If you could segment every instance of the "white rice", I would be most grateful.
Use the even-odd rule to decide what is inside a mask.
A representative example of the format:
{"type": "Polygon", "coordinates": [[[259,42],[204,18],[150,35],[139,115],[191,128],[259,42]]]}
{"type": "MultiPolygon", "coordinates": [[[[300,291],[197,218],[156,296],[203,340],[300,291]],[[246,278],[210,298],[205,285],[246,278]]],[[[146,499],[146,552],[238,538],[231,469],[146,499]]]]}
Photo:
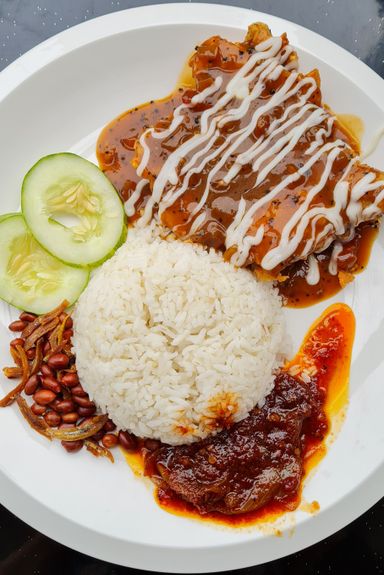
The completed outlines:
{"type": "Polygon", "coordinates": [[[281,360],[284,336],[284,325],[280,298],[270,284],[258,282],[249,271],[234,268],[213,251],[208,252],[196,245],[154,237],[150,228],[130,230],[125,244],[97,272],[80,298],[74,313],[74,348],[80,380],[85,389],[100,408],[110,416],[119,428],[128,430],[141,437],[156,438],[170,444],[190,443],[218,431],[230,423],[243,419],[256,404],[261,404],[273,386],[273,373],[281,360]]]}

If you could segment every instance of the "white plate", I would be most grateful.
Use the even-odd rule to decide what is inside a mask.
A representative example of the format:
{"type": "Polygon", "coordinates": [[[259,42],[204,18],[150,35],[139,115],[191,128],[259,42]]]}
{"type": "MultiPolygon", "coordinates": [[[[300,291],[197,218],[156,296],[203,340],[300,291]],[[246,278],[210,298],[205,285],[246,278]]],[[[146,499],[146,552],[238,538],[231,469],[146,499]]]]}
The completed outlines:
{"type": "MultiPolygon", "coordinates": [[[[284,535],[276,538],[272,528],[238,530],[220,527],[167,514],[153,500],[151,486],[133,475],[121,456],[113,467],[108,461],[100,461],[83,452],[69,457],[59,445],[51,444],[28,428],[14,408],[2,410],[0,420],[0,501],[18,516],[45,534],[73,548],[102,559],[137,568],[171,572],[203,572],[233,569],[266,562],[296,551],[316,542],[344,526],[375,503],[384,493],[384,419],[382,415],[384,400],[382,343],[384,338],[384,307],[382,303],[384,280],[383,235],[375,245],[368,270],[337,298],[352,305],[357,318],[357,330],[352,371],[350,408],[341,432],[304,490],[305,501],[319,500],[321,510],[315,517],[300,511],[289,515],[278,524],[284,535]]],[[[69,149],[92,158],[96,135],[101,127],[119,113],[136,104],[167,94],[172,88],[185,59],[197,43],[213,34],[235,39],[241,39],[248,24],[259,19],[268,23],[275,35],[287,32],[290,40],[298,49],[302,69],[320,68],[325,100],[338,112],[359,114],[365,122],[367,139],[384,123],[383,81],[366,66],[338,46],[299,26],[265,14],[233,7],[197,4],[176,4],[140,8],[112,14],[87,22],[53,37],[24,55],[0,74],[1,172],[0,213],[18,209],[21,177],[40,156],[69,149]]],[[[312,321],[328,303],[307,310],[291,311],[287,314],[291,332],[297,344],[312,321]]],[[[0,311],[0,365],[9,364],[7,325],[12,312],[4,305],[0,311]]],[[[384,170],[384,143],[369,160],[384,170]]],[[[4,392],[10,385],[2,380],[0,385],[4,392]]]]}

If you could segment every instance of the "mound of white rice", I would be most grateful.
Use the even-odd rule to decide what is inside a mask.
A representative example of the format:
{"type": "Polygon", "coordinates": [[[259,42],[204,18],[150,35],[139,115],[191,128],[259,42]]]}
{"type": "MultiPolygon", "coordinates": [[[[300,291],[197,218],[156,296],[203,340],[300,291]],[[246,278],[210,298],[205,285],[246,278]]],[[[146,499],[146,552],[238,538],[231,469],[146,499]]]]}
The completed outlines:
{"type": "Polygon", "coordinates": [[[234,268],[213,251],[208,252],[196,245],[152,237],[150,229],[141,230],[135,229],[129,232],[127,242],[97,272],[80,298],[74,313],[74,347],[80,381],[95,403],[114,420],[119,428],[128,430],[141,437],[156,438],[170,444],[188,443],[202,438],[244,418],[255,405],[262,402],[273,386],[273,371],[279,364],[284,334],[281,301],[275,290],[268,284],[259,282],[246,270],[234,268]]]}

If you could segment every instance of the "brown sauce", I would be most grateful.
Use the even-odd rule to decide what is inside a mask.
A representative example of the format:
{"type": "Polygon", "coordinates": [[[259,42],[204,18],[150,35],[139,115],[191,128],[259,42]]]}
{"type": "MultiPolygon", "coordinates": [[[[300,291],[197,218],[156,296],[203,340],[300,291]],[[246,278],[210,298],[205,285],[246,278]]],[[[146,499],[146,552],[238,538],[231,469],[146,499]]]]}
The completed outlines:
{"type": "MultiPolygon", "coordinates": [[[[143,440],[139,452],[127,455],[128,462],[132,464],[136,473],[142,468],[157,484],[156,501],[168,512],[194,518],[212,521],[236,527],[259,523],[272,522],[287,511],[292,511],[300,505],[303,480],[326,453],[326,438],[334,418],[346,406],[351,353],[354,335],[354,319],[352,311],[344,304],[336,304],[327,309],[310,329],[294,359],[287,364],[281,374],[277,376],[275,388],[268,397],[265,406],[241,422],[209,439],[187,446],[171,447],[155,442],[151,447],[143,440]],[[233,496],[234,488],[242,501],[242,492],[247,493],[252,482],[258,479],[266,469],[270,478],[276,470],[285,479],[276,483],[276,488],[268,492],[268,486],[263,485],[263,499],[254,502],[254,509],[242,514],[240,507],[223,508],[220,489],[233,496]],[[315,370],[310,382],[298,384],[297,377],[288,374],[299,372],[310,366],[315,370]],[[202,499],[198,491],[198,509],[189,500],[191,487],[191,498],[196,497],[195,486],[200,472],[205,490],[202,499]],[[264,456],[257,455],[254,464],[244,464],[245,460],[251,461],[255,450],[260,449],[267,436],[270,452],[264,456]],[[210,457],[222,459],[215,462],[217,469],[205,466],[213,461],[201,455],[208,450],[210,457]],[[219,479],[213,490],[208,484],[211,472],[213,481],[219,479]],[[255,441],[255,434],[264,434],[264,441],[255,441]],[[275,459],[273,453],[276,449],[284,451],[275,459]],[[161,469],[167,468],[167,473],[159,473],[159,464],[161,469]],[[241,442],[235,439],[240,432],[241,442]],[[288,427],[284,428],[283,419],[288,427]],[[258,467],[256,475],[254,469],[258,467]]],[[[318,502],[313,502],[308,506],[314,513],[319,507],[318,502]]]]}
{"type": "Polygon", "coordinates": [[[364,123],[362,119],[358,116],[351,114],[336,114],[337,119],[341,125],[355,141],[355,144],[360,154],[361,150],[361,143],[364,132],[364,123]]]}
{"type": "MultiPolygon", "coordinates": [[[[127,111],[107,125],[100,135],[97,145],[97,156],[100,167],[108,177],[119,193],[124,202],[129,198],[140,179],[132,163],[135,156],[135,145],[142,132],[148,127],[159,122],[167,120],[174,109],[180,104],[187,89],[179,85],[172,94],[165,98],[147,103],[127,111]]],[[[138,206],[138,210],[145,205],[145,201],[138,206]]],[[[147,194],[143,193],[144,199],[147,194]]],[[[148,188],[147,197],[149,192],[148,188]]]]}
{"type": "MultiPolygon", "coordinates": [[[[177,88],[168,97],[142,105],[126,112],[110,123],[100,135],[97,146],[97,155],[100,166],[116,188],[124,202],[130,197],[141,178],[136,174],[137,160],[137,143],[140,136],[149,127],[168,128],[174,109],[182,103],[188,103],[198,88],[206,87],[218,74],[224,75],[226,83],[232,75],[250,56],[252,49],[243,44],[234,44],[215,37],[202,45],[182,71],[177,88]]],[[[309,265],[303,260],[272,270],[271,275],[265,274],[260,267],[261,256],[278,242],[282,228],[310,189],[316,183],[326,158],[321,158],[314,168],[294,186],[280,195],[266,210],[260,221],[265,227],[264,239],[256,251],[252,249],[247,264],[255,269],[255,273],[267,278],[288,276],[288,280],[277,284],[281,293],[285,298],[288,306],[305,307],[330,297],[340,291],[351,277],[367,265],[371,246],[375,237],[376,223],[360,226],[352,241],[346,243],[343,252],[348,252],[348,262],[344,262],[339,268],[345,274],[333,276],[327,271],[332,246],[316,257],[320,263],[321,281],[315,286],[308,285],[304,277],[309,265]]],[[[204,208],[207,214],[206,221],[200,231],[191,237],[193,241],[225,252],[225,233],[236,212],[241,193],[245,188],[248,206],[269,190],[253,188],[254,175],[245,166],[228,190],[217,186],[211,191],[204,208]]],[[[339,176],[349,161],[351,152],[358,153],[360,148],[359,138],[362,126],[358,118],[347,115],[339,115],[330,140],[341,138],[352,147],[337,158],[327,185],[322,192],[320,200],[326,205],[333,205],[333,188],[339,176]]],[[[209,99],[201,105],[188,109],[185,121],[173,136],[164,143],[154,143],[146,176],[151,182],[169,155],[194,133],[199,126],[202,111],[215,102],[209,99]]],[[[207,170],[193,180],[187,192],[162,214],[162,222],[180,237],[185,237],[191,226],[190,212],[201,197],[206,178],[211,166],[207,165],[207,170]]],[[[267,187],[273,187],[288,173],[295,171],[302,165],[303,155],[310,138],[315,138],[313,133],[299,141],[296,147],[268,178],[267,187]]],[[[136,213],[130,220],[135,221],[144,207],[151,193],[150,184],[147,184],[135,206],[136,213]]],[[[282,108],[270,113],[257,127],[257,136],[267,129],[270,122],[283,112],[282,108]]],[[[267,86],[272,95],[284,80],[284,75],[267,86]]],[[[314,104],[321,105],[321,94],[318,88],[310,99],[314,104]]],[[[359,178],[364,171],[358,166],[351,179],[359,178]]],[[[271,96],[262,93],[260,102],[271,96]]],[[[218,182],[228,167],[218,175],[218,182]]],[[[317,79],[316,71],[310,74],[317,79]]]]}
{"type": "Polygon", "coordinates": [[[283,271],[281,275],[287,275],[288,279],[277,284],[280,294],[284,297],[287,307],[301,308],[310,306],[335,295],[344,287],[341,282],[345,276],[345,281],[352,280],[354,275],[362,272],[368,264],[372,247],[378,233],[379,226],[377,222],[362,224],[358,227],[354,238],[344,244],[343,249],[338,259],[339,272],[343,274],[331,275],[328,270],[333,245],[323,252],[315,255],[320,267],[320,281],[315,285],[309,285],[306,280],[309,264],[305,261],[299,261],[283,271]]]}
{"type": "Polygon", "coordinates": [[[195,89],[196,85],[195,79],[193,78],[191,66],[190,68],[189,64],[189,60],[192,54],[186,60],[179,76],[176,86],[175,91],[176,91],[181,87],[187,89],[195,89]]]}

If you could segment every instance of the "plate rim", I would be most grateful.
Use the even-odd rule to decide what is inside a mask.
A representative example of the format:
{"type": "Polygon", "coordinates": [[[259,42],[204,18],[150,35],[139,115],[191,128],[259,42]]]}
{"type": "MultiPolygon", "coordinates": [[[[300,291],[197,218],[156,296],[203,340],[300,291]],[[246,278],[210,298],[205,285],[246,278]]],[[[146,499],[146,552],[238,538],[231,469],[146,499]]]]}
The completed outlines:
{"type": "MultiPolygon", "coordinates": [[[[191,572],[189,565],[193,565],[193,573],[211,572],[235,569],[272,561],[314,544],[350,523],[382,497],[383,493],[381,486],[384,479],[384,461],[361,484],[315,518],[317,529],[308,529],[306,521],[297,526],[295,536],[291,538],[263,538],[259,544],[253,539],[207,547],[193,547],[189,548],[140,544],[106,535],[74,522],[47,507],[13,482],[11,476],[0,470],[1,503],[20,518],[49,537],[74,549],[100,559],[135,568],[176,573],[191,572]]],[[[261,12],[230,5],[181,2],[177,3],[143,6],[110,13],[79,24],[47,39],[24,54],[0,72],[0,104],[20,85],[40,69],[82,46],[125,31],[169,24],[180,25],[188,23],[211,23],[237,28],[244,27],[252,20],[266,18],[271,25],[286,29],[289,35],[299,31],[300,40],[296,35],[293,44],[328,63],[323,54],[332,51],[332,67],[344,76],[359,86],[368,83],[374,88],[368,97],[384,112],[384,105],[378,97],[382,88],[383,79],[365,64],[340,46],[318,34],[287,20],[261,12]],[[316,51],[305,45],[309,38],[316,43],[316,51]]]]}
{"type": "MultiPolygon", "coordinates": [[[[48,38],[27,51],[0,71],[0,103],[11,92],[36,72],[55,60],[85,45],[102,38],[132,29],[137,29],[170,24],[201,23],[201,19],[208,16],[202,13],[208,10],[230,12],[235,16],[243,15],[242,22],[245,25],[251,15],[262,18],[266,16],[272,24],[288,26],[291,33],[295,28],[303,36],[308,35],[317,42],[316,49],[305,46],[296,36],[294,45],[328,63],[321,55],[322,50],[337,49],[337,61],[332,61],[332,67],[356,84],[355,78],[358,70],[359,84],[364,84],[367,79],[380,90],[383,79],[370,67],[343,47],[322,35],[292,21],[260,11],[227,4],[188,2],[169,2],[162,4],[154,4],[125,9],[98,16],[70,27],[48,38]],[[110,31],[103,23],[113,25],[115,29],[110,31]],[[353,65],[354,71],[351,76],[349,72],[349,65],[353,65]],[[140,23],[141,15],[145,15],[145,23],[140,23]],[[126,16],[130,17],[130,22],[125,21],[126,16]],[[177,13],[181,7],[183,13],[177,13]],[[156,19],[152,16],[156,11],[156,19]]],[[[384,112],[384,105],[376,91],[368,96],[384,112]]],[[[238,21],[228,18],[224,25],[237,27],[238,21]]]]}

